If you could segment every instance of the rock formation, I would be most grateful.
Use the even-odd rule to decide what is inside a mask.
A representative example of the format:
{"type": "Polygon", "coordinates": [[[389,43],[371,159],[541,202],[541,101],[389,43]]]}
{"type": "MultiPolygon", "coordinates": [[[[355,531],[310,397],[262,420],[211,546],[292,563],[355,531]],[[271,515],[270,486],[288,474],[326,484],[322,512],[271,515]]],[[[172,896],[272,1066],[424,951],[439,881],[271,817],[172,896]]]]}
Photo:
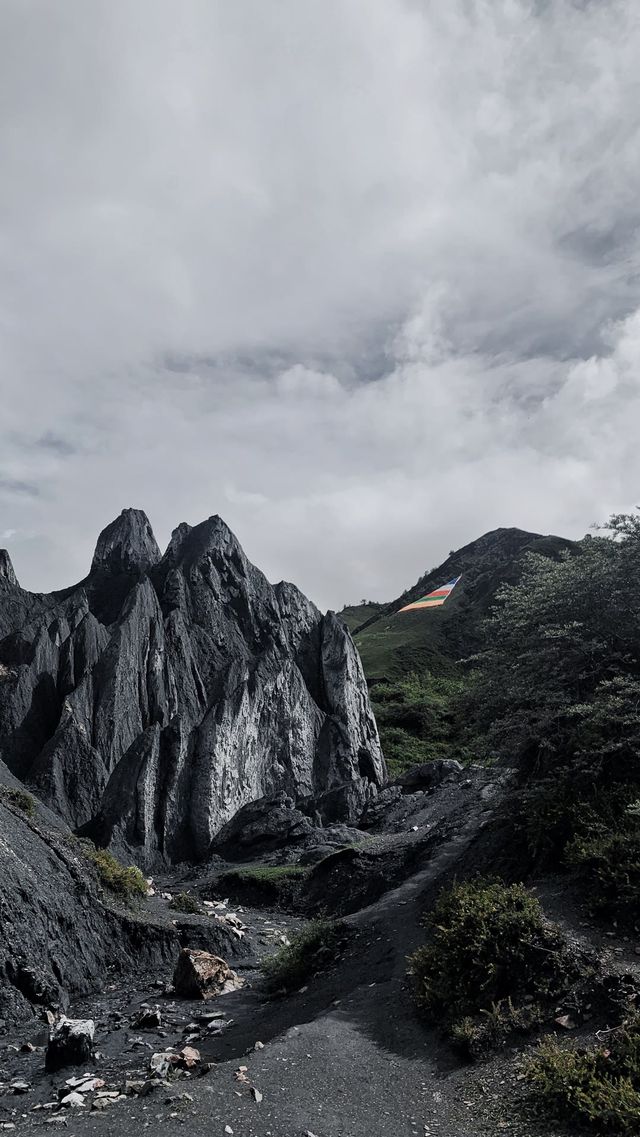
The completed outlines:
{"type": "Polygon", "coordinates": [[[130,973],[140,967],[160,967],[168,965],[179,948],[179,931],[172,925],[162,928],[110,909],[101,903],[97,879],[78,842],[41,805],[25,813],[26,796],[0,764],[0,1022],[27,1019],[45,1009],[66,1010],[69,997],[101,986],[108,971],[130,973]]]}
{"type": "Polygon", "coordinates": [[[218,516],[194,527],[179,525],[162,557],[145,514],[127,509],[99,536],[89,576],[75,587],[48,595],[34,595],[19,588],[8,555],[0,553],[0,758],[74,829],[150,864],[204,859],[218,830],[246,803],[282,790],[330,820],[352,821],[384,779],[384,766],[359,658],[346,627],[330,613],[324,617],[292,584],[272,585],[246,558],[235,537],[218,516]]]}

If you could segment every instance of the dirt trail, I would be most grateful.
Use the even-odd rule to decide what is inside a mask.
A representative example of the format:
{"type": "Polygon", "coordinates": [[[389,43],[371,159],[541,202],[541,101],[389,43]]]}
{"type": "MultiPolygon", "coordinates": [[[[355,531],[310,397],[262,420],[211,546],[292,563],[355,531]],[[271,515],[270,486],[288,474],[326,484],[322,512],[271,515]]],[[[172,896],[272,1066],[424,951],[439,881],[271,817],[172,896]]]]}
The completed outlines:
{"type": "MultiPolygon", "coordinates": [[[[183,1077],[170,1087],[158,1086],[148,1097],[120,1100],[103,1113],[72,1111],[61,1122],[49,1123],[50,1113],[32,1107],[45,1102],[72,1071],[51,1077],[42,1075],[43,1052],[23,1053],[5,1048],[27,1039],[42,1044],[42,1027],[6,1039],[0,1054],[2,1080],[24,1079],[32,1085],[25,1094],[0,1096],[0,1124],[15,1125],[16,1132],[61,1128],[71,1133],[118,1137],[145,1129],[170,1134],[187,1132],[194,1137],[325,1137],[485,1137],[504,1132],[530,1137],[558,1137],[552,1128],[539,1129],[519,1116],[518,1053],[509,1047],[478,1067],[460,1066],[434,1030],[427,1030],[416,1014],[407,975],[407,957],[423,940],[422,918],[445,881],[478,865],[493,840],[487,792],[465,793],[451,787],[432,799],[404,804],[403,830],[380,839],[391,854],[394,844],[415,839],[422,859],[416,872],[368,906],[345,918],[354,935],[333,968],[311,978],[299,993],[268,1001],[260,985],[259,958],[276,947],[279,938],[302,922],[281,912],[242,910],[247,933],[231,963],[248,982],[244,988],[205,1005],[160,996],[152,975],[142,983],[117,984],[103,994],[77,1002],[71,1013],[96,1019],[98,1058],[91,1068],[111,1086],[146,1076],[151,1052],[182,1044],[195,1017],[205,1009],[224,1012],[221,1028],[193,1043],[214,1067],[203,1077],[183,1077]],[[161,1032],[134,1031],[128,1020],[144,1001],[161,1006],[163,1021],[161,1032]]],[[[207,921],[180,917],[180,935],[206,945],[207,921]]],[[[160,898],[153,901],[154,919],[175,918],[160,898]]],[[[486,777],[477,789],[487,791],[486,777]]]]}

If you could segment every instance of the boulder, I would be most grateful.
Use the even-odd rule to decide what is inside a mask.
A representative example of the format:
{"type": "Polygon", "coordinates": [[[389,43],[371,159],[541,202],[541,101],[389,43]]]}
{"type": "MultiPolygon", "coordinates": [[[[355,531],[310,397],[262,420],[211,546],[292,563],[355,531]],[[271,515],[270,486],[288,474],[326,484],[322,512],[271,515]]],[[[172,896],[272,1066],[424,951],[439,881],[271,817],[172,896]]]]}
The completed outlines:
{"type": "Polygon", "coordinates": [[[178,1065],[186,1069],[192,1069],[198,1065],[201,1059],[200,1051],[192,1046],[187,1045],[179,1052],[178,1059],[178,1065]]]}
{"type": "Polygon", "coordinates": [[[134,1029],[159,1029],[162,1025],[162,1018],[160,1008],[143,1007],[131,1020],[131,1024],[134,1029]]]}
{"type": "Polygon", "coordinates": [[[211,852],[231,860],[242,859],[267,853],[282,846],[302,843],[314,833],[314,827],[310,819],[296,808],[293,799],[282,791],[259,799],[244,806],[222,829],[213,842],[211,852]]]}
{"type": "Polygon", "coordinates": [[[396,784],[401,787],[404,793],[408,793],[433,789],[447,781],[457,781],[464,772],[464,768],[458,761],[450,759],[438,759],[410,769],[396,780],[396,784]]]}
{"type": "Polygon", "coordinates": [[[222,958],[201,950],[183,949],[178,959],[173,978],[173,983],[176,995],[188,998],[209,999],[239,988],[244,983],[222,958]]]}
{"type": "Polygon", "coordinates": [[[365,829],[383,827],[388,813],[396,804],[403,795],[403,789],[397,783],[386,787],[374,798],[367,804],[360,819],[360,825],[365,829]]]}
{"type": "Polygon", "coordinates": [[[46,1051],[45,1064],[47,1071],[55,1071],[66,1066],[79,1066],[91,1061],[93,1054],[93,1045],[95,1030],[95,1023],[91,1020],[72,1020],[63,1016],[50,1030],[49,1041],[46,1051]]]}
{"type": "Polygon", "coordinates": [[[61,1105],[70,1108],[82,1108],[86,1104],[84,1096],[76,1091],[71,1091],[61,1099],[61,1105]]]}
{"type": "Polygon", "coordinates": [[[165,1078],[171,1067],[171,1054],[168,1052],[159,1052],[151,1055],[150,1060],[150,1068],[152,1075],[158,1078],[165,1078]]]}

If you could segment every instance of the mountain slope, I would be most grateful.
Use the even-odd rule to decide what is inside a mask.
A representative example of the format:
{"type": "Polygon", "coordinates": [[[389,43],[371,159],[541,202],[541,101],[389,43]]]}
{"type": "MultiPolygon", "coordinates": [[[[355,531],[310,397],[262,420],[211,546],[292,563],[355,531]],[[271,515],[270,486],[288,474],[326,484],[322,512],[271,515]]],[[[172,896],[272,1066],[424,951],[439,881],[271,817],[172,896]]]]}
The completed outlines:
{"type": "Polygon", "coordinates": [[[78,585],[52,595],[33,595],[20,589],[6,554],[0,562],[0,758],[74,829],[132,855],[145,864],[204,858],[217,831],[246,803],[281,789],[297,799],[310,798],[310,807],[324,817],[352,819],[384,779],[384,766],[360,662],[347,629],[331,612],[324,617],[292,584],[272,585],[248,560],[224,521],[215,516],[195,527],[179,525],[162,557],[145,514],[126,509],[99,537],[89,576],[78,585]]]}
{"type": "Polygon", "coordinates": [[[490,532],[451,554],[441,565],[426,573],[409,589],[390,604],[358,605],[346,608],[339,614],[353,634],[370,685],[385,679],[396,679],[415,671],[433,670],[443,674],[453,674],[457,660],[473,652],[479,641],[479,628],[501,585],[515,582],[519,577],[523,557],[531,552],[557,559],[563,552],[575,549],[575,543],[556,536],[543,536],[513,528],[502,528],[490,532]],[[463,577],[442,608],[399,614],[400,608],[456,576],[463,577]]]}

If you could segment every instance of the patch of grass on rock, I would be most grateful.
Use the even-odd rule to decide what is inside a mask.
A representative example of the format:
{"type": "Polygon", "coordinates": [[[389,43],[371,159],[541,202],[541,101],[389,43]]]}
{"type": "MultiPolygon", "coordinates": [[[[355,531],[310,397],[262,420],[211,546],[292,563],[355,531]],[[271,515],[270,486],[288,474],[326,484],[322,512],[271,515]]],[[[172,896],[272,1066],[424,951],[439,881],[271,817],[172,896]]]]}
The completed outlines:
{"type": "Polygon", "coordinates": [[[199,915],[203,914],[203,908],[198,898],[189,893],[182,892],[174,895],[169,903],[168,907],[172,910],[188,914],[199,915]]]}
{"type": "Polygon", "coordinates": [[[262,969],[266,979],[268,989],[273,993],[281,991],[289,992],[298,989],[314,974],[332,965],[349,937],[349,931],[345,924],[339,921],[315,920],[293,935],[289,945],[262,961],[262,969]]]}
{"type": "Polygon", "coordinates": [[[18,788],[2,787],[2,798],[22,811],[28,817],[33,819],[36,815],[36,802],[32,795],[26,791],[18,788]]]}
{"type": "Polygon", "coordinates": [[[306,870],[303,866],[295,865],[289,865],[273,866],[262,865],[258,866],[243,866],[226,872],[221,879],[231,879],[263,883],[278,882],[299,877],[305,875],[306,870]]]}
{"type": "Polygon", "coordinates": [[[138,900],[147,895],[147,883],[140,869],[135,866],[124,866],[107,849],[98,849],[89,842],[82,840],[83,852],[95,867],[102,885],[110,892],[128,902],[138,900]]]}
{"type": "Polygon", "coordinates": [[[265,904],[279,905],[286,902],[290,899],[307,876],[307,869],[298,865],[245,865],[223,872],[216,882],[217,892],[230,897],[239,902],[258,905],[265,904]]]}
{"type": "Polygon", "coordinates": [[[430,941],[409,959],[418,1004],[429,1020],[444,1026],[454,1044],[471,1059],[504,1042],[511,1033],[530,1030],[541,1023],[561,996],[594,970],[567,950],[559,933],[546,922],[537,899],[521,884],[506,885],[498,881],[474,880],[456,884],[442,893],[429,919],[430,941]]]}
{"type": "Polygon", "coordinates": [[[542,1040],[536,1055],[523,1067],[535,1112],[546,1118],[599,1134],[628,1134],[640,1132],[640,1017],[636,1016],[608,1034],[605,1043],[587,1050],[562,1047],[553,1037],[542,1040]]]}

